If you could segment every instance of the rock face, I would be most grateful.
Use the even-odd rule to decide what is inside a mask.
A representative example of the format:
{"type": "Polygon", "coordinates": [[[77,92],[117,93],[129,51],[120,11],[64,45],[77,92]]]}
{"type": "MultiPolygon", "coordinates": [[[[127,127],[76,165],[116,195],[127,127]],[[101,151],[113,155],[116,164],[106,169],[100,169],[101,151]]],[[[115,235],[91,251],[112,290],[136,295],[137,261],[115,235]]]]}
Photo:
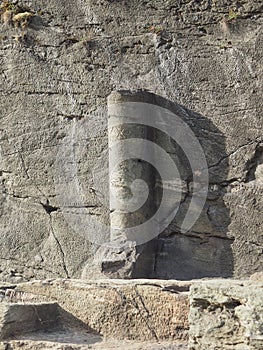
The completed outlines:
{"type": "Polygon", "coordinates": [[[228,350],[258,350],[263,348],[263,335],[262,331],[263,319],[263,283],[261,278],[261,281],[248,281],[222,280],[206,281],[192,286],[190,293],[190,314],[189,319],[190,325],[189,338],[189,349],[194,350],[217,350],[221,349],[228,350]]]}
{"type": "Polygon", "coordinates": [[[191,129],[202,146],[208,166],[209,175],[208,198],[199,219],[189,232],[182,231],[181,226],[193,194],[193,174],[183,150],[172,140],[157,130],[158,143],[168,154],[180,170],[182,185],[182,198],[176,218],[160,236],[138,249],[132,270],[124,276],[185,279],[221,276],[246,276],[262,269],[262,194],[263,188],[262,161],[262,14],[261,1],[252,0],[211,2],[207,0],[178,2],[173,0],[157,1],[137,1],[80,0],[72,2],[62,0],[10,2],[1,2],[0,41],[1,106],[0,117],[1,146],[0,163],[0,254],[1,264],[0,275],[2,280],[16,282],[49,277],[99,277],[102,269],[98,261],[101,243],[108,239],[109,208],[106,197],[108,177],[103,156],[108,153],[107,98],[113,90],[125,90],[148,89],[162,99],[162,107],[170,109],[174,103],[181,107],[182,119],[191,129]]]}

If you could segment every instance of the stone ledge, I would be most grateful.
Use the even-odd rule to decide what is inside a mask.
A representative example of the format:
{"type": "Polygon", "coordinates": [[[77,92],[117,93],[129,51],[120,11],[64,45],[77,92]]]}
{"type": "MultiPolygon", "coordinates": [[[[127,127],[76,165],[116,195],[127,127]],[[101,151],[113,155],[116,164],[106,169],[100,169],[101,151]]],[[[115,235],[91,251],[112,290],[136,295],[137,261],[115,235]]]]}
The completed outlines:
{"type": "Polygon", "coordinates": [[[59,279],[29,282],[13,286],[3,285],[0,289],[3,295],[0,307],[2,321],[1,337],[14,348],[36,349],[60,349],[61,344],[67,344],[73,349],[104,349],[121,348],[118,344],[129,344],[131,349],[186,349],[189,332],[189,350],[259,350],[263,348],[262,326],[263,322],[263,283],[261,274],[251,276],[251,280],[232,280],[224,279],[185,281],[165,280],[103,280],[91,281],[59,279]],[[35,307],[39,308],[40,313],[31,312],[35,307]],[[49,338],[42,332],[48,329],[49,338]]]}
{"type": "Polygon", "coordinates": [[[149,342],[127,341],[106,341],[94,344],[87,345],[61,342],[40,341],[24,340],[18,340],[5,342],[0,343],[0,350],[6,350],[8,345],[12,350],[48,350],[46,349],[55,350],[85,350],[89,349],[98,350],[124,350],[122,349],[131,350],[188,350],[187,343],[183,342],[149,342]]]}
{"type": "Polygon", "coordinates": [[[47,303],[13,304],[9,304],[3,301],[0,305],[0,340],[11,338],[20,334],[24,334],[24,333],[55,328],[58,326],[59,316],[58,303],[47,303]]]}
{"type": "Polygon", "coordinates": [[[105,280],[88,282],[77,280],[60,280],[55,280],[37,281],[20,284],[16,287],[15,292],[17,296],[25,301],[33,299],[39,301],[51,301],[56,302],[67,312],[87,325],[94,331],[106,338],[137,340],[143,341],[152,340],[187,339],[188,327],[188,323],[189,303],[188,292],[191,282],[152,280],[105,280]]]}

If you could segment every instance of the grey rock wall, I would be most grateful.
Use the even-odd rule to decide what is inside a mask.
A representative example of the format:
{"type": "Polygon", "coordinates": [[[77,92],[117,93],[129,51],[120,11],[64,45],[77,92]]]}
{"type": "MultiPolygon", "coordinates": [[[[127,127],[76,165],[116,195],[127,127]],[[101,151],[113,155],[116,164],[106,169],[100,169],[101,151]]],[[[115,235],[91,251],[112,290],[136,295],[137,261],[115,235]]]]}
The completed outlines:
{"type": "MultiPolygon", "coordinates": [[[[26,15],[14,18],[15,7],[1,8],[0,39],[1,108],[0,113],[1,146],[0,165],[0,261],[1,279],[14,282],[47,277],[97,277],[100,272],[95,256],[99,248],[93,235],[107,237],[107,231],[99,231],[83,217],[90,217],[104,223],[108,223],[108,211],[94,184],[99,176],[106,183],[107,178],[97,161],[101,154],[107,151],[107,96],[115,89],[147,89],[164,98],[164,107],[177,102],[185,112],[185,119],[198,138],[205,152],[209,170],[209,196],[202,214],[190,233],[183,234],[178,226],[184,215],[191,197],[191,178],[190,169],[176,145],[172,146],[171,157],[180,165],[182,180],[186,183],[185,196],[176,219],[162,235],[141,252],[134,273],[135,277],[152,277],[185,279],[220,276],[246,276],[262,269],[262,108],[262,6],[260,1],[192,1],[104,1],[80,0],[74,1],[24,1],[19,10],[26,15]],[[63,206],[63,195],[54,184],[58,163],[68,183],[67,192],[68,203],[63,206]],[[72,171],[67,146],[73,140],[78,170],[72,171]],[[77,199],[73,189],[77,178],[84,198],[77,199]],[[76,223],[82,223],[80,232],[76,231],[69,217],[76,223]],[[88,132],[83,126],[89,125],[88,132]]],[[[159,133],[159,144],[169,151],[170,139],[159,133]]]]}

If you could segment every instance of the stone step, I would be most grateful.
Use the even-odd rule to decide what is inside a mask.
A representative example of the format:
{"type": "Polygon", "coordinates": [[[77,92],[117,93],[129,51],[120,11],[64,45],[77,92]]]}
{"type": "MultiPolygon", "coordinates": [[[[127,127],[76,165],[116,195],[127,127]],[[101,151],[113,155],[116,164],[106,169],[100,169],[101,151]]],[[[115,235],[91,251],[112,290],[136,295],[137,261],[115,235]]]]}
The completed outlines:
{"type": "Polygon", "coordinates": [[[191,282],[152,280],[113,280],[93,281],[67,280],[57,279],[59,280],[38,281],[20,284],[14,290],[13,300],[17,302],[22,300],[27,303],[32,302],[57,302],[60,307],[60,322],[69,328],[79,322],[81,328],[88,327],[90,332],[94,332],[104,337],[122,340],[154,341],[183,340],[187,339],[188,327],[189,299],[188,295],[191,282]]]}
{"type": "Polygon", "coordinates": [[[95,281],[65,280],[61,279],[29,282],[0,289],[1,300],[0,307],[0,332],[1,338],[0,349],[24,350],[47,349],[61,350],[108,349],[153,349],[186,350],[188,341],[188,348],[192,350],[263,350],[263,282],[262,277],[249,280],[234,280],[220,279],[196,281],[146,280],[107,280],[95,281]]]}
{"type": "Polygon", "coordinates": [[[157,341],[146,342],[123,340],[108,340],[102,339],[98,341],[87,335],[75,333],[73,336],[70,332],[66,331],[64,332],[46,334],[40,333],[34,333],[31,337],[29,334],[27,339],[9,340],[4,342],[0,342],[0,350],[12,349],[13,350],[45,350],[49,349],[56,350],[84,350],[88,349],[101,350],[153,350],[187,350],[187,342],[175,341],[163,341],[155,342],[157,341]]]}
{"type": "Polygon", "coordinates": [[[35,331],[52,329],[59,326],[59,307],[56,302],[46,303],[33,303],[27,304],[0,302],[0,338],[1,340],[16,336],[22,334],[35,331]]]}

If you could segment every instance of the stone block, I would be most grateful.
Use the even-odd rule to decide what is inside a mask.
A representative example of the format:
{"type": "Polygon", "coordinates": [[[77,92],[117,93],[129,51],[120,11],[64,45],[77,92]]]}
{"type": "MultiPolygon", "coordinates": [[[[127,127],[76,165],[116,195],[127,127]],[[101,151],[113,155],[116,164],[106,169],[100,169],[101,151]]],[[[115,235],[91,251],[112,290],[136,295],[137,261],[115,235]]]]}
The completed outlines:
{"type": "Polygon", "coordinates": [[[261,281],[213,280],[206,281],[193,285],[190,290],[190,310],[189,321],[190,325],[189,342],[189,349],[194,350],[259,350],[263,348],[263,282],[261,281]]]}

